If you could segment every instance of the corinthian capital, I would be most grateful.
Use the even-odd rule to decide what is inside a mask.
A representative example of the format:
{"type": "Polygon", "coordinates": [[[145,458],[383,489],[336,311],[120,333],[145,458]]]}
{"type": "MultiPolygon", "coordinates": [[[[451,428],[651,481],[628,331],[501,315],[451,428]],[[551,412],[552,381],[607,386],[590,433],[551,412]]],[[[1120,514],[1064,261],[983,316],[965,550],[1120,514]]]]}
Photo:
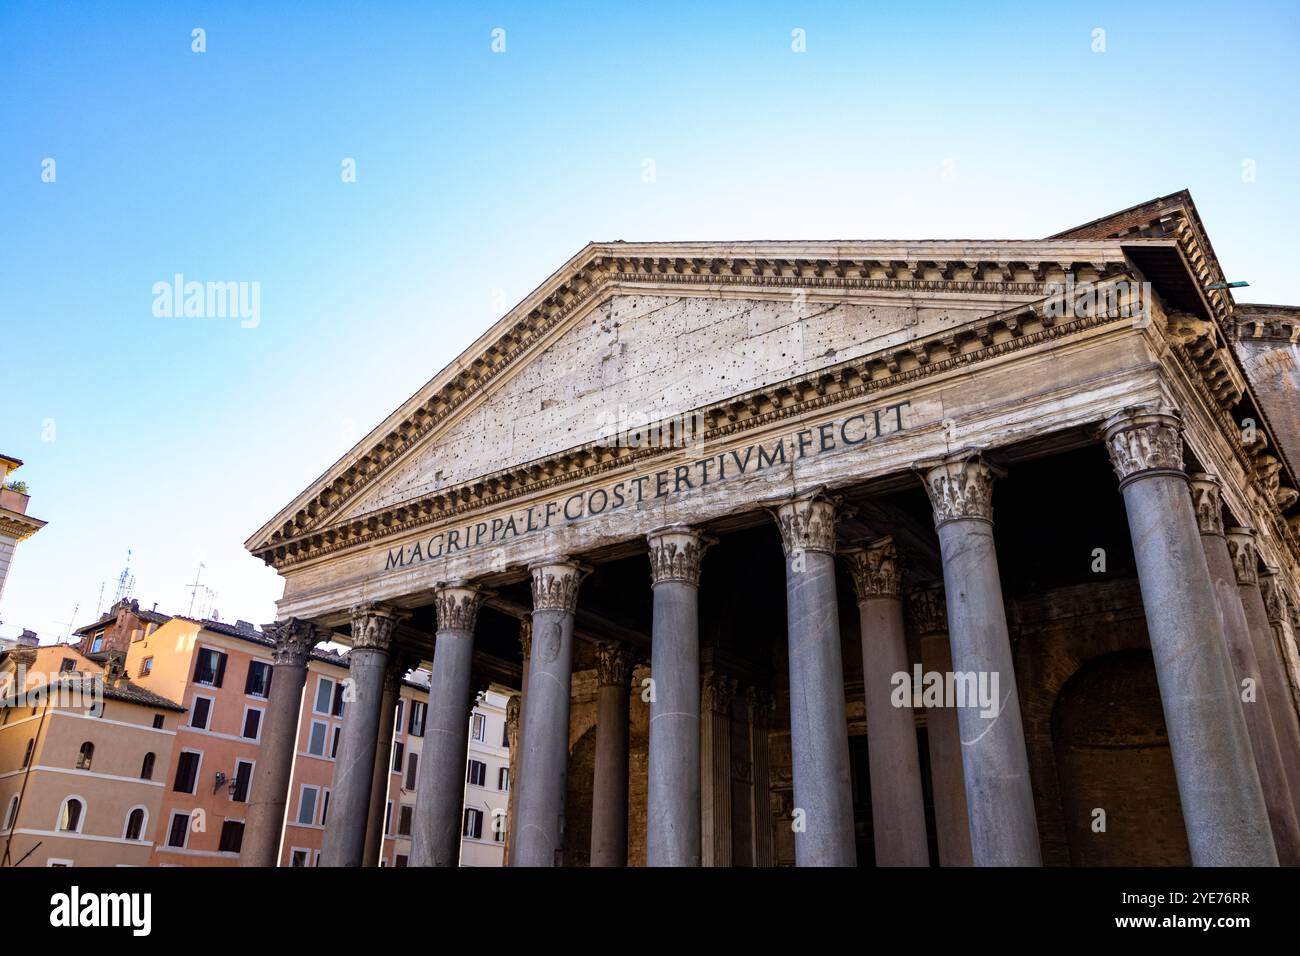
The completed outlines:
{"type": "Polygon", "coordinates": [[[307,660],[312,650],[325,636],[321,629],[311,622],[297,618],[289,618],[288,620],[269,625],[264,625],[263,629],[275,642],[272,651],[273,664],[280,665],[302,666],[307,660]]]}
{"type": "Polygon", "coordinates": [[[563,559],[554,559],[530,566],[534,611],[545,610],[559,610],[571,613],[575,611],[579,586],[591,569],[577,562],[563,559]]]}
{"type": "Polygon", "coordinates": [[[1226,537],[1238,585],[1258,585],[1257,560],[1255,548],[1255,535],[1252,529],[1243,527],[1227,528],[1226,537]]]}
{"type": "Polygon", "coordinates": [[[1281,574],[1279,568],[1266,566],[1259,575],[1259,583],[1264,602],[1268,620],[1271,624],[1280,627],[1287,615],[1287,603],[1285,594],[1281,586],[1281,574]]]}
{"type": "Polygon", "coordinates": [[[650,532],[647,538],[652,575],[652,584],[675,582],[698,586],[700,579],[704,553],[716,540],[684,525],[673,525],[650,532]]]}
{"type": "Polygon", "coordinates": [[[399,622],[410,615],[390,606],[376,603],[367,603],[351,607],[351,628],[352,638],[351,645],[354,650],[374,650],[386,653],[390,648],[399,622]]]}
{"type": "Polygon", "coordinates": [[[1199,529],[1201,535],[1215,535],[1222,536],[1224,532],[1220,484],[1215,476],[1205,473],[1197,473],[1190,476],[1189,485],[1199,529]]]}
{"type": "Polygon", "coordinates": [[[630,675],[632,662],[630,656],[621,645],[611,642],[603,642],[596,645],[596,654],[598,686],[626,686],[630,675]]]}
{"type": "Polygon", "coordinates": [[[857,547],[841,550],[852,578],[857,599],[861,603],[871,598],[898,598],[900,593],[900,573],[897,556],[892,537],[884,537],[869,544],[864,548],[857,547]]]}
{"type": "Polygon", "coordinates": [[[457,582],[439,584],[434,591],[434,601],[438,631],[452,630],[473,633],[478,610],[490,595],[482,588],[457,582]]]}
{"type": "Polygon", "coordinates": [[[985,461],[979,449],[965,449],[955,454],[941,459],[918,463],[916,467],[922,470],[924,483],[933,508],[936,529],[948,521],[966,519],[992,522],[992,495],[994,479],[1005,473],[985,461]]]}
{"type": "Polygon", "coordinates": [[[908,630],[922,637],[937,634],[946,634],[948,630],[945,593],[941,584],[908,592],[905,611],[908,630]]]}
{"type": "Polygon", "coordinates": [[[728,715],[739,684],[735,679],[715,671],[709,671],[702,676],[701,687],[701,706],[703,710],[728,715]]]}
{"type": "Polygon", "coordinates": [[[1151,405],[1121,410],[1104,423],[1104,440],[1121,487],[1139,478],[1163,474],[1183,476],[1183,449],[1181,435],[1181,416],[1176,410],[1162,405],[1151,405]]]}
{"type": "Polygon", "coordinates": [[[835,532],[841,498],[829,497],[820,489],[809,494],[802,495],[781,503],[770,509],[774,516],[781,534],[784,552],[787,557],[805,552],[822,552],[831,554],[835,553],[835,532]]]}

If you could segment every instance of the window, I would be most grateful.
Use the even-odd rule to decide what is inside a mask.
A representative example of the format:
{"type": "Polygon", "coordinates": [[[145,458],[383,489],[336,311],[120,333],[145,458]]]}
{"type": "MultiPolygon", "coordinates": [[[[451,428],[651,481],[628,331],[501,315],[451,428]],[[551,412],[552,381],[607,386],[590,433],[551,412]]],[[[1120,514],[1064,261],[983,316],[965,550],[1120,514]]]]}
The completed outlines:
{"type": "Polygon", "coordinates": [[[244,716],[244,721],[241,733],[244,738],[255,740],[259,739],[262,710],[255,708],[246,708],[244,716]]]}
{"type": "Polygon", "coordinates": [[[202,755],[198,752],[185,750],[181,752],[177,764],[177,770],[173,788],[175,792],[194,794],[202,755]]]}
{"type": "Polygon", "coordinates": [[[391,821],[393,805],[391,800],[387,802],[384,826],[384,833],[387,834],[391,832],[391,821]]]}
{"type": "Polygon", "coordinates": [[[479,714],[472,714],[471,734],[473,739],[479,741],[485,741],[486,737],[486,719],[485,715],[479,714]]]}
{"type": "Polygon", "coordinates": [[[326,735],[328,727],[325,723],[317,721],[312,721],[308,747],[308,752],[313,755],[319,756],[323,756],[325,752],[326,735]]]}
{"type": "Polygon", "coordinates": [[[303,785],[300,792],[299,810],[297,820],[298,824],[311,825],[315,822],[315,809],[319,793],[319,787],[303,785]]]}
{"type": "Polygon", "coordinates": [[[413,700],[411,703],[409,732],[412,736],[419,737],[423,737],[427,706],[425,703],[413,700]]]}
{"type": "Polygon", "coordinates": [[[476,839],[481,839],[483,816],[482,811],[475,809],[466,808],[464,812],[464,820],[462,834],[465,837],[476,839]]]}
{"type": "Polygon", "coordinates": [[[83,770],[91,770],[94,754],[94,744],[88,741],[82,744],[79,753],[76,764],[76,769],[83,770]]]}
{"type": "Polygon", "coordinates": [[[164,714],[155,714],[153,718],[153,729],[163,729],[164,725],[164,714]]]}
{"type": "Polygon", "coordinates": [[[398,833],[399,836],[410,836],[412,831],[413,811],[413,807],[409,805],[402,805],[399,812],[398,833]]]}
{"type": "Polygon", "coordinates": [[[90,653],[95,654],[99,653],[102,651],[104,640],[103,631],[97,632],[93,638],[90,653]]]}
{"type": "Polygon", "coordinates": [[[396,711],[394,725],[396,733],[400,734],[403,729],[403,718],[405,711],[405,699],[399,698],[396,704],[396,711]]]}
{"type": "Polygon", "coordinates": [[[128,815],[124,832],[124,840],[141,841],[147,819],[147,811],[140,806],[131,810],[128,815]]]}
{"type": "Polygon", "coordinates": [[[321,676],[318,680],[317,689],[313,709],[316,714],[330,715],[334,684],[331,679],[321,676]]]}
{"type": "Polygon", "coordinates": [[[476,786],[484,786],[486,777],[486,764],[480,761],[471,759],[468,763],[467,774],[467,782],[476,786]]]}
{"type": "Polygon", "coordinates": [[[194,683],[220,688],[223,681],[227,655],[220,651],[209,648],[201,648],[198,653],[194,679],[194,683]]]}
{"type": "Polygon", "coordinates": [[[509,791],[509,767],[500,767],[498,774],[498,791],[509,791]]]}
{"type": "Polygon", "coordinates": [[[245,686],[245,694],[263,698],[269,697],[272,671],[271,665],[265,662],[255,660],[250,663],[245,686]]]}
{"type": "Polygon", "coordinates": [[[251,778],[254,766],[252,762],[244,760],[237,760],[234,778],[234,787],[230,798],[236,802],[247,802],[251,783],[251,778]]]}
{"type": "Polygon", "coordinates": [[[494,842],[500,843],[504,842],[505,830],[505,811],[499,809],[493,811],[492,838],[494,842]]]}
{"type": "Polygon", "coordinates": [[[190,726],[196,729],[205,730],[209,728],[211,715],[214,702],[212,698],[197,696],[193,698],[190,721],[190,726]]]}
{"type": "Polygon", "coordinates": [[[405,789],[410,790],[415,790],[417,783],[417,775],[418,755],[415,753],[409,753],[407,760],[407,765],[405,785],[405,789]]]}
{"type": "Polygon", "coordinates": [[[308,851],[304,849],[293,849],[291,855],[291,867],[298,868],[306,868],[308,860],[308,851]]]}
{"type": "Polygon", "coordinates": [[[400,774],[402,770],[404,755],[404,749],[401,741],[394,744],[393,751],[392,772],[400,774]]]}
{"type": "Polygon", "coordinates": [[[218,849],[222,852],[239,853],[242,845],[242,839],[244,831],[244,823],[240,821],[227,820],[223,822],[218,849]]]}
{"type": "Polygon", "coordinates": [[[25,752],[20,770],[28,767],[32,757],[34,746],[34,738],[29,738],[29,739],[26,745],[25,752]]]}
{"type": "Polygon", "coordinates": [[[142,640],[145,635],[145,631],[141,628],[133,628],[131,639],[133,643],[142,640]]]}
{"type": "Polygon", "coordinates": [[[508,721],[502,723],[502,737],[501,746],[505,748],[509,748],[509,724],[508,721]]]}
{"type": "Polygon", "coordinates": [[[144,755],[141,768],[140,778],[144,780],[151,780],[154,768],[155,760],[155,753],[149,752],[144,755]]]}
{"type": "Polygon", "coordinates": [[[175,810],[172,815],[168,833],[167,846],[177,848],[185,848],[190,827],[190,814],[175,810]]]}
{"type": "Polygon", "coordinates": [[[141,676],[147,676],[151,673],[153,664],[153,657],[146,657],[141,664],[141,676]]]}
{"type": "Polygon", "coordinates": [[[57,828],[59,831],[79,833],[83,822],[84,812],[84,803],[79,797],[68,797],[63,803],[60,809],[57,828]]]}
{"type": "Polygon", "coordinates": [[[333,707],[331,712],[334,717],[342,717],[344,712],[344,683],[340,682],[335,685],[334,692],[333,707]]]}
{"type": "Polygon", "coordinates": [[[405,855],[399,854],[395,856],[394,868],[405,868],[408,864],[408,857],[405,855]]]}
{"type": "Polygon", "coordinates": [[[330,798],[330,792],[327,788],[323,793],[320,823],[322,827],[326,825],[328,811],[330,798]]]}
{"type": "Polygon", "coordinates": [[[337,756],[341,738],[341,727],[336,726],[333,731],[330,754],[330,758],[336,758],[337,756]]]}
{"type": "Polygon", "coordinates": [[[74,659],[68,658],[62,658],[60,665],[60,673],[70,673],[76,671],[76,663],[74,659]]]}
{"type": "Polygon", "coordinates": [[[4,817],[3,825],[0,829],[9,830],[13,828],[16,822],[19,805],[19,796],[15,793],[11,798],[4,817]]]}

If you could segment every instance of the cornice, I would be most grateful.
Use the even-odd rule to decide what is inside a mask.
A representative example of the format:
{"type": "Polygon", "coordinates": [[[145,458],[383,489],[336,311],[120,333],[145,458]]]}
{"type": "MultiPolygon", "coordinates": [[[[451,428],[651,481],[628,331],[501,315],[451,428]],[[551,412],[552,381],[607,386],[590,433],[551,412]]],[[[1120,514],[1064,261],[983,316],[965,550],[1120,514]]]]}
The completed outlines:
{"type": "MultiPolygon", "coordinates": [[[[1048,341],[1113,323],[1133,321],[1129,316],[1099,314],[1061,321],[1044,312],[1044,298],[909,342],[835,364],[688,411],[678,418],[648,425],[649,430],[684,419],[704,421],[705,433],[691,436],[693,441],[715,442],[876,393],[1025,350],[1048,341]]],[[[515,499],[679,452],[679,448],[608,446],[590,443],[487,475],[323,529],[255,548],[254,554],[279,569],[489,509],[515,499]]]]}
{"type": "Polygon", "coordinates": [[[466,402],[475,397],[574,312],[613,285],[698,286],[702,292],[728,286],[761,289],[787,288],[1044,296],[1049,278],[1072,271],[1099,282],[1126,270],[1124,253],[1116,241],[1074,241],[668,244],[610,244],[589,246],[495,327],[496,335],[445,370],[376,431],[388,432],[357,447],[355,460],[335,467],[295,501],[303,504],[285,521],[286,509],[245,543],[254,553],[299,538],[352,502],[415,444],[422,442],[466,402]]]}

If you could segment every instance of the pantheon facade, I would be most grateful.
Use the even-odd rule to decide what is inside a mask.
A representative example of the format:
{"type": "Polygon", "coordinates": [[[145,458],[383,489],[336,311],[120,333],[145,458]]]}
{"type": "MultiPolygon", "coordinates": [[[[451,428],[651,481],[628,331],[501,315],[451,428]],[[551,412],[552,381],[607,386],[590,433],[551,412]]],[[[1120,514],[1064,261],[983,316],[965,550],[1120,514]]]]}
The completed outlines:
{"type": "Polygon", "coordinates": [[[275,863],[307,652],[322,639],[351,645],[351,691],[334,776],[321,865],[362,866],[380,743],[391,736],[395,679],[417,664],[432,673],[411,865],[456,866],[462,823],[468,716],[476,692],[489,686],[511,695],[512,792],[499,826],[510,866],[1271,865],[1300,863],[1300,727],[1296,639],[1300,624],[1300,370],[1300,308],[1236,304],[1191,197],[1183,191],[1039,240],[588,244],[246,542],[284,577],[272,688],[243,846],[246,865],[275,863]]]}

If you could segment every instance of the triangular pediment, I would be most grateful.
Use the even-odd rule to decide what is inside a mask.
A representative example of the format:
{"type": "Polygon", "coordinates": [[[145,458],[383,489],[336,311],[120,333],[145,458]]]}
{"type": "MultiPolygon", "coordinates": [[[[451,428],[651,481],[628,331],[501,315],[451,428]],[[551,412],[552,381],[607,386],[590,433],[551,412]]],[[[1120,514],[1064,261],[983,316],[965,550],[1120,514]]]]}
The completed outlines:
{"type": "Polygon", "coordinates": [[[589,244],[395,412],[246,543],[261,554],[307,535],[320,536],[345,523],[407,521],[421,499],[474,478],[540,460],[579,446],[598,449],[603,436],[643,421],[655,421],[860,356],[896,347],[925,332],[941,332],[1043,297],[1045,286],[1069,273],[1100,276],[1124,267],[1125,252],[1114,238],[991,242],[979,241],[589,244]]]}

